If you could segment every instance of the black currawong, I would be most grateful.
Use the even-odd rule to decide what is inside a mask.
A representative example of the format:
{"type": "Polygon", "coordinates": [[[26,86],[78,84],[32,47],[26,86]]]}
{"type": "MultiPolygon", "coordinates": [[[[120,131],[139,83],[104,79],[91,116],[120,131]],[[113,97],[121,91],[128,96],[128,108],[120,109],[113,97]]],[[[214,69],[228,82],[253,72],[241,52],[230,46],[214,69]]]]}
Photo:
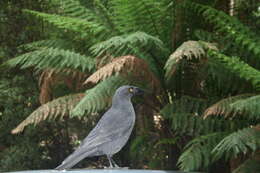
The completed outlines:
{"type": "Polygon", "coordinates": [[[132,96],[139,95],[143,94],[143,90],[133,86],[122,86],[117,89],[113,97],[112,101],[112,105],[110,109],[105,113],[94,128],[82,142],[80,146],[70,155],[57,167],[54,169],[58,170],[62,170],[71,168],[84,158],[89,157],[104,155],[106,155],[109,161],[110,168],[119,167],[112,158],[113,155],[121,150],[128,140],[134,126],[135,122],[135,112],[131,100],[132,96]]]}

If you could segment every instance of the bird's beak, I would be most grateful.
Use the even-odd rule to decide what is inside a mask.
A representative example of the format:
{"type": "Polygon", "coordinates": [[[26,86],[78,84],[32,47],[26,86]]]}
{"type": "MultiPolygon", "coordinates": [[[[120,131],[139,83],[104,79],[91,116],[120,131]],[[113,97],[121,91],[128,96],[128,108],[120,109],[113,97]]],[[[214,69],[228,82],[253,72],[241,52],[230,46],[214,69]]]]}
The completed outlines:
{"type": "Polygon", "coordinates": [[[144,94],[144,90],[143,90],[139,88],[135,88],[135,95],[143,95],[144,94]]]}

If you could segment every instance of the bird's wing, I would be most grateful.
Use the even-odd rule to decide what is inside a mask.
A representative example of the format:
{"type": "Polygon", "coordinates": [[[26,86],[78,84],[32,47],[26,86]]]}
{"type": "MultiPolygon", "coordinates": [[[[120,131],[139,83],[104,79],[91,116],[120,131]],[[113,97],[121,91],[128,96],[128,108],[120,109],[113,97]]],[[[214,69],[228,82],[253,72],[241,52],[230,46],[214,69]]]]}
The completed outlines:
{"type": "Polygon", "coordinates": [[[122,115],[126,113],[125,112],[118,110],[112,110],[110,109],[104,114],[96,126],[83,141],[81,145],[85,147],[88,147],[97,146],[110,141],[114,139],[115,138],[119,137],[124,134],[124,132],[131,128],[131,123],[132,125],[131,119],[122,115]]]}

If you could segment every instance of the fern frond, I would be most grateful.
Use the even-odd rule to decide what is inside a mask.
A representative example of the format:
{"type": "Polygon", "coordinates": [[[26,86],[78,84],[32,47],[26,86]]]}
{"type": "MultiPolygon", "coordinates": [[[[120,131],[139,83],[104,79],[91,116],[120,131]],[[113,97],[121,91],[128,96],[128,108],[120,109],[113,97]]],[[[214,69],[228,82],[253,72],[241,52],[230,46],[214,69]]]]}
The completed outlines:
{"type": "Polygon", "coordinates": [[[216,147],[212,150],[213,155],[214,153],[214,158],[217,159],[224,156],[227,159],[238,156],[240,154],[245,154],[249,152],[253,152],[260,148],[260,132],[258,128],[251,127],[253,128],[245,128],[232,133],[220,141],[216,147]]]}
{"type": "Polygon", "coordinates": [[[203,114],[203,117],[206,118],[209,116],[214,115],[225,115],[223,116],[227,117],[231,115],[235,114],[240,111],[235,111],[231,108],[231,104],[239,100],[242,100],[249,97],[253,95],[254,94],[241,94],[243,95],[239,95],[226,98],[219,101],[205,110],[203,114]]]}
{"type": "Polygon", "coordinates": [[[12,130],[12,134],[16,134],[17,133],[22,132],[27,125],[32,124],[36,125],[43,121],[47,120],[47,119],[51,120],[56,119],[59,115],[60,119],[64,117],[64,116],[68,116],[70,112],[75,106],[84,96],[86,94],[79,93],[81,94],[76,94],[64,96],[56,99],[41,106],[32,113],[22,122],[14,129],[12,130]]]}
{"type": "Polygon", "coordinates": [[[50,14],[31,10],[22,10],[26,13],[31,15],[42,19],[47,22],[51,24],[63,32],[69,31],[74,32],[80,34],[80,37],[86,39],[90,41],[94,38],[92,37],[101,38],[106,38],[106,35],[108,32],[104,26],[92,21],[88,21],[81,19],[69,17],[62,16],[54,14],[50,14]]]}
{"type": "Polygon", "coordinates": [[[99,21],[99,20],[98,16],[94,13],[94,11],[84,7],[81,3],[80,5],[80,1],[76,0],[62,0],[64,1],[59,1],[59,14],[75,18],[84,19],[88,21],[99,21]]]}
{"type": "Polygon", "coordinates": [[[139,58],[132,56],[124,56],[115,59],[110,63],[104,66],[90,76],[85,82],[85,84],[90,83],[97,83],[101,80],[103,80],[115,74],[119,74],[129,79],[132,78],[137,81],[146,81],[149,87],[155,91],[159,92],[161,88],[160,83],[160,82],[156,77],[150,70],[148,64],[143,60],[139,58]]]}
{"type": "Polygon", "coordinates": [[[248,125],[248,123],[237,120],[229,121],[224,120],[226,119],[221,119],[211,118],[203,119],[202,114],[205,110],[209,103],[205,100],[198,99],[192,97],[184,96],[180,99],[176,100],[171,104],[166,105],[161,111],[160,113],[162,114],[164,118],[169,119],[171,122],[171,126],[172,130],[173,130],[180,134],[191,135],[191,136],[211,133],[213,132],[227,130],[236,130],[247,125],[248,125]]]}
{"type": "Polygon", "coordinates": [[[239,20],[234,17],[230,16],[226,14],[222,11],[217,10],[209,6],[203,5],[189,1],[188,0],[185,4],[184,2],[184,7],[195,11],[199,14],[200,14],[209,22],[214,24],[216,28],[219,32],[225,33],[226,37],[226,39],[230,39],[234,41],[238,46],[241,50],[241,48],[248,51],[252,53],[257,57],[259,57],[260,53],[260,40],[258,36],[254,33],[246,26],[243,25],[239,20]]]}
{"type": "Polygon", "coordinates": [[[161,21],[160,21],[162,13],[161,9],[162,5],[163,5],[161,1],[153,0],[113,0],[109,3],[112,8],[113,12],[113,20],[117,29],[118,30],[122,32],[120,33],[126,33],[138,31],[142,31],[150,34],[158,36],[162,34],[161,33],[163,27],[159,25],[161,21]]]}
{"type": "Polygon", "coordinates": [[[164,118],[169,119],[171,122],[171,127],[172,129],[180,134],[193,135],[198,134],[202,134],[205,132],[210,132],[214,131],[214,128],[219,129],[223,128],[222,127],[221,122],[216,122],[213,120],[204,120],[199,116],[203,110],[207,107],[207,103],[203,100],[191,97],[185,96],[178,100],[176,100],[171,104],[166,105],[161,111],[160,113],[162,114],[164,118]]]}
{"type": "Polygon", "coordinates": [[[186,41],[179,47],[176,50],[173,54],[171,54],[165,65],[164,69],[166,70],[165,76],[167,80],[169,80],[177,70],[179,66],[178,66],[182,60],[201,59],[206,58],[206,53],[204,48],[202,45],[202,44],[208,48],[209,49],[217,50],[217,48],[214,44],[200,41],[201,42],[195,41],[186,41]]]}
{"type": "Polygon", "coordinates": [[[176,99],[172,101],[174,102],[167,105],[162,109],[162,113],[168,118],[172,116],[171,112],[172,113],[178,113],[176,112],[185,113],[193,113],[198,115],[199,114],[207,107],[209,103],[208,104],[206,100],[199,98],[192,97],[190,96],[185,96],[187,95],[183,96],[179,99],[176,99]]]}
{"type": "Polygon", "coordinates": [[[44,70],[41,74],[39,78],[39,84],[40,92],[39,99],[41,104],[44,104],[48,102],[54,98],[52,98],[53,92],[53,90],[54,86],[60,83],[64,83],[70,90],[78,91],[83,88],[83,82],[86,78],[87,76],[86,74],[79,71],[68,69],[56,70],[52,69],[50,70],[44,70]]]}
{"type": "Polygon", "coordinates": [[[210,164],[214,161],[212,158],[211,152],[212,150],[217,144],[221,139],[227,135],[227,133],[221,132],[216,132],[218,133],[213,133],[206,135],[197,137],[191,141],[185,146],[185,150],[181,155],[178,160],[178,164],[181,170],[186,171],[193,171],[201,169],[207,169],[210,164]]]}
{"type": "Polygon", "coordinates": [[[118,76],[113,76],[111,77],[106,79],[98,84],[93,88],[91,89],[86,91],[86,95],[72,111],[72,116],[83,116],[84,114],[95,113],[102,110],[111,104],[112,98],[112,96],[116,89],[121,86],[124,85],[130,84],[130,82],[118,76]]]}
{"type": "Polygon", "coordinates": [[[209,55],[207,56],[214,58],[214,60],[215,60],[220,63],[224,65],[223,66],[231,72],[235,74],[241,78],[250,82],[253,87],[257,90],[259,90],[260,88],[260,72],[256,69],[252,67],[240,60],[239,59],[238,57],[230,57],[220,53],[212,50],[208,50],[207,54],[209,55]]]}
{"type": "Polygon", "coordinates": [[[169,51],[160,39],[146,33],[137,31],[139,32],[134,33],[125,35],[117,36],[113,37],[108,40],[99,43],[91,47],[90,49],[95,56],[103,58],[102,59],[102,61],[107,61],[105,60],[112,56],[116,57],[128,55],[132,55],[140,58],[146,60],[149,65],[151,69],[156,75],[160,75],[161,66],[165,63],[165,58],[169,55],[169,51]]]}
{"type": "Polygon", "coordinates": [[[57,39],[51,39],[47,40],[43,40],[37,41],[30,43],[24,44],[20,46],[19,47],[19,48],[24,49],[28,51],[33,51],[38,49],[47,48],[57,48],[67,50],[67,49],[71,49],[72,44],[69,40],[57,39]]]}
{"type": "Polygon", "coordinates": [[[93,4],[95,9],[96,9],[97,16],[101,16],[99,17],[102,18],[102,22],[103,24],[104,22],[108,29],[109,28],[111,32],[116,33],[118,34],[119,32],[120,31],[116,30],[115,24],[113,20],[113,15],[110,10],[109,7],[106,6],[102,0],[94,0],[93,4]]]}
{"type": "Polygon", "coordinates": [[[194,36],[195,35],[197,39],[202,40],[208,42],[216,42],[216,38],[214,37],[216,37],[213,33],[203,30],[197,29],[199,30],[195,30],[194,32],[194,36]]]}
{"type": "Polygon", "coordinates": [[[105,54],[108,54],[116,56],[120,56],[130,54],[135,55],[137,50],[138,49],[139,49],[143,51],[148,51],[154,49],[158,51],[160,51],[166,55],[167,55],[169,51],[168,51],[166,47],[161,40],[155,37],[144,32],[142,32],[138,31],[130,34],[118,36],[113,37],[108,40],[99,43],[91,47],[90,49],[94,55],[99,56],[101,56],[105,54]]]}
{"type": "Polygon", "coordinates": [[[95,67],[95,63],[93,59],[89,57],[67,50],[58,49],[54,48],[47,48],[45,49],[39,50],[27,53],[14,58],[6,62],[6,64],[12,67],[19,65],[22,68],[34,67],[37,69],[51,69],[49,68],[58,69],[62,69],[66,68],[77,69],[84,72],[85,71],[91,71],[95,67]]]}
{"type": "Polygon", "coordinates": [[[240,100],[238,100],[230,105],[231,109],[240,113],[244,113],[241,115],[245,118],[252,120],[259,120],[260,118],[260,106],[259,108],[260,102],[260,95],[255,95],[257,96],[254,96],[240,100]]]}

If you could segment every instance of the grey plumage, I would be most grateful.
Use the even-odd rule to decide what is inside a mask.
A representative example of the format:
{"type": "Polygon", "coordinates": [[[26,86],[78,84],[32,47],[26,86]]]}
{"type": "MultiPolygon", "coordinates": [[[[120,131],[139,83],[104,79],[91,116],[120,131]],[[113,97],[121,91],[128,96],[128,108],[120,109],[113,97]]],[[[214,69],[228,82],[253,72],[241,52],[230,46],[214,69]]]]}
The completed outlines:
{"type": "Polygon", "coordinates": [[[112,156],[119,151],[126,143],[131,133],[134,126],[135,120],[135,114],[133,106],[131,102],[132,96],[142,94],[142,90],[136,87],[132,86],[122,86],[116,90],[112,100],[112,105],[110,109],[105,113],[94,128],[82,142],[80,146],[70,155],[57,167],[55,169],[59,170],[68,169],[72,167],[84,158],[103,155],[107,155],[109,162],[111,167],[115,166],[118,167],[114,161],[113,162],[112,156]]]}

